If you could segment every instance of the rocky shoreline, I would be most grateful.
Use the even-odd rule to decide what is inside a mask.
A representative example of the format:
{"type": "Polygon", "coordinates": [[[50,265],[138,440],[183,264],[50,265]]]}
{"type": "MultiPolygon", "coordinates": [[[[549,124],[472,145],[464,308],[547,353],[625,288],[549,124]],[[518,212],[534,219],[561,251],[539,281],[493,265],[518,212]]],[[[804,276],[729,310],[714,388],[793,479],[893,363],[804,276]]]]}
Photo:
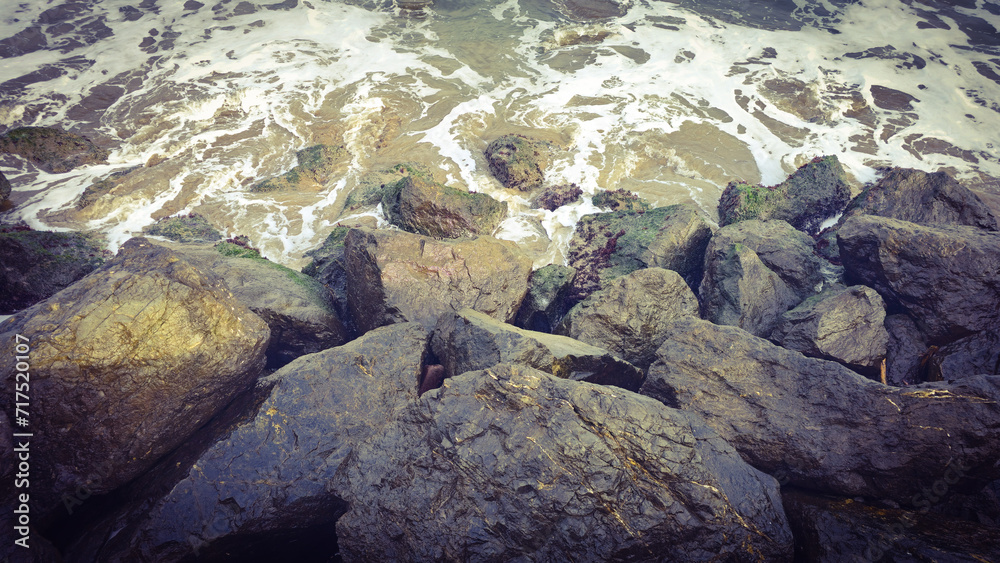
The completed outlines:
{"type": "MultiPolygon", "coordinates": [[[[508,211],[505,202],[441,185],[417,167],[402,165],[345,204],[354,210],[381,206],[392,229],[365,222],[335,227],[301,273],[267,261],[242,236],[226,240],[198,215],[172,217],[146,231],[152,238],[133,238],[112,258],[86,235],[10,229],[0,232],[0,314],[0,351],[13,358],[22,339],[31,346],[31,551],[6,542],[0,550],[9,561],[438,560],[509,561],[1000,561],[1000,235],[996,210],[946,174],[893,168],[853,198],[836,156],[810,161],[776,187],[732,182],[721,195],[718,225],[694,204],[652,207],[626,192],[604,192],[595,204],[608,210],[582,218],[570,243],[567,263],[537,268],[516,244],[490,236],[508,211]]],[[[491,141],[485,155],[498,181],[553,210],[581,197],[576,186],[545,186],[546,145],[520,135],[491,141]]],[[[253,185],[276,191],[323,182],[337,150],[302,151],[293,172],[253,185]]],[[[0,474],[14,483],[15,411],[11,400],[0,417],[0,474]]],[[[2,511],[11,513],[21,490],[5,489],[2,511]]]]}

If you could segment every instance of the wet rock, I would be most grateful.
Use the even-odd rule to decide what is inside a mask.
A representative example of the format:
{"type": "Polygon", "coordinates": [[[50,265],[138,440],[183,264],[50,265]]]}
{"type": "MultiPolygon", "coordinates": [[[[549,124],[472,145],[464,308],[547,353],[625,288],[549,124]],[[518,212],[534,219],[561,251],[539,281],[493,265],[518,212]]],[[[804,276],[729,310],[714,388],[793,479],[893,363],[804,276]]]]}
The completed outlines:
{"type": "MultiPolygon", "coordinates": [[[[332,480],[345,463],[351,463],[357,447],[370,439],[395,418],[396,411],[417,399],[417,382],[427,351],[428,333],[417,323],[405,323],[377,329],[343,346],[299,358],[260,382],[274,388],[253,416],[203,453],[186,474],[143,515],[121,515],[122,526],[129,522],[128,530],[109,539],[97,559],[103,561],[177,561],[198,555],[207,560],[219,560],[230,550],[247,556],[266,548],[266,542],[279,533],[301,537],[317,526],[329,537],[336,519],[347,509],[342,493],[332,480]]],[[[334,539],[329,555],[337,548],[334,539]]]]}
{"type": "Polygon", "coordinates": [[[338,545],[345,560],[417,561],[422,560],[638,560],[702,561],[711,559],[791,561],[791,538],[778,500],[776,482],[743,464],[728,445],[692,417],[638,396],[607,387],[563,380],[525,366],[504,364],[446,379],[443,387],[406,406],[393,421],[355,450],[354,462],[338,475],[337,486],[351,507],[337,523],[338,545]]]}
{"type": "Polygon", "coordinates": [[[642,371],[605,350],[568,337],[524,330],[498,321],[484,314],[468,309],[464,309],[452,315],[442,315],[434,331],[431,349],[444,367],[444,377],[451,377],[470,371],[489,368],[500,363],[512,363],[528,366],[562,378],[604,385],[613,385],[633,391],[638,391],[644,376],[642,371]]]}
{"type": "Polygon", "coordinates": [[[873,287],[882,295],[891,310],[903,310],[911,315],[927,338],[929,344],[938,345],[947,343],[980,331],[1000,327],[1000,276],[1000,233],[962,226],[923,226],[899,220],[868,215],[849,218],[838,231],[838,242],[848,281],[873,287]]]}
{"type": "Polygon", "coordinates": [[[749,219],[778,219],[786,221],[799,230],[809,233],[817,232],[822,222],[842,211],[850,200],[850,191],[844,170],[835,155],[815,159],[801,167],[784,182],[776,186],[767,187],[732,181],[721,194],[718,208],[720,225],[724,226],[749,219]]]}
{"type": "Polygon", "coordinates": [[[51,173],[64,173],[80,166],[106,162],[109,151],[99,148],[86,138],[57,128],[24,127],[10,130],[0,137],[0,152],[20,155],[44,171],[51,173]]]}
{"type": "Polygon", "coordinates": [[[871,381],[837,363],[807,357],[751,335],[735,327],[721,326],[695,319],[681,319],[672,326],[640,392],[701,416],[754,467],[780,477],[791,485],[826,493],[891,500],[905,506],[915,506],[923,489],[961,462],[963,475],[952,484],[955,492],[977,490],[1000,474],[996,461],[1000,444],[995,438],[999,414],[1000,377],[974,376],[951,384],[939,383],[897,388],[871,381]]]}
{"type": "Polygon", "coordinates": [[[127,241],[116,258],[53,297],[0,323],[0,348],[7,357],[14,357],[15,333],[30,339],[32,411],[45,414],[30,421],[35,440],[46,447],[33,450],[32,499],[41,519],[63,509],[60,499],[85,487],[93,496],[109,492],[137,476],[186,439],[242,391],[249,389],[262,370],[269,333],[266,324],[232,296],[221,277],[201,270],[177,254],[141,238],[127,241]]]}
{"type": "Polygon", "coordinates": [[[505,135],[490,142],[485,151],[484,155],[488,163],[491,174],[505,187],[528,191],[541,186],[544,180],[544,172],[548,165],[548,157],[542,142],[522,135],[505,135]]]}
{"type": "Polygon", "coordinates": [[[913,110],[912,102],[920,102],[915,97],[907,93],[894,89],[878,85],[872,85],[870,88],[874,103],[877,107],[888,110],[900,112],[909,112],[913,110]]]}
{"type": "Polygon", "coordinates": [[[887,383],[893,385],[906,385],[923,382],[925,378],[920,375],[923,365],[922,361],[928,349],[925,338],[911,317],[905,314],[894,314],[886,317],[884,324],[889,336],[887,347],[887,383]]]}
{"type": "Polygon", "coordinates": [[[170,247],[200,268],[213,272],[223,278],[235,297],[267,323],[271,333],[270,343],[266,352],[268,368],[278,368],[298,357],[343,344],[348,338],[348,334],[333,308],[326,289],[319,281],[305,274],[297,272],[263,258],[256,252],[229,242],[222,242],[215,246],[201,245],[174,245],[170,247]]]}
{"type": "Polygon", "coordinates": [[[997,220],[987,205],[973,192],[960,184],[946,172],[928,173],[914,169],[892,168],[874,185],[866,189],[849,204],[840,223],[852,216],[865,214],[882,216],[917,223],[933,225],[966,225],[994,231],[998,230],[997,220]]]}
{"type": "Polygon", "coordinates": [[[104,249],[105,242],[97,235],[74,232],[56,232],[13,229],[0,230],[0,314],[12,314],[50,297],[99,267],[110,256],[104,249]]]}
{"type": "Polygon", "coordinates": [[[711,236],[711,227],[701,211],[694,204],[680,204],[646,211],[620,211],[588,215],[581,218],[570,242],[567,264],[577,270],[571,297],[578,302],[612,280],[639,269],[654,267],[669,269],[679,273],[692,288],[697,288],[701,278],[705,249],[711,236]]]}
{"type": "Polygon", "coordinates": [[[531,207],[545,209],[549,211],[553,211],[562,206],[578,201],[583,192],[575,183],[549,187],[545,189],[532,199],[531,207]]]}
{"type": "MultiPolygon", "coordinates": [[[[348,155],[344,147],[325,145],[321,144],[309,147],[296,152],[297,165],[284,174],[258,183],[251,186],[249,191],[255,193],[263,193],[286,190],[303,191],[318,191],[324,188],[326,183],[336,174],[348,155]]],[[[240,6],[249,3],[243,2],[240,6]]]]}
{"type": "Polygon", "coordinates": [[[346,250],[344,241],[350,229],[339,225],[333,229],[320,247],[306,253],[305,257],[311,257],[312,261],[302,269],[303,273],[317,279],[325,288],[329,299],[335,312],[345,328],[348,339],[352,339],[358,335],[356,327],[348,304],[347,289],[346,250]]]}
{"type": "MultiPolygon", "coordinates": [[[[838,563],[846,561],[932,561],[977,562],[997,560],[1000,556],[1000,541],[994,527],[922,512],[883,507],[853,500],[820,496],[796,489],[782,489],[783,504],[796,539],[795,551],[797,560],[825,563],[838,563]]],[[[943,483],[944,473],[938,482],[943,483]]]]}
{"type": "Polygon", "coordinates": [[[808,299],[793,309],[785,313],[769,338],[786,348],[799,351],[805,355],[839,362],[867,376],[878,378],[881,364],[886,357],[889,336],[884,326],[885,314],[884,302],[875,290],[864,286],[854,286],[846,288],[835,288],[808,299]]]}
{"type": "Polygon", "coordinates": [[[2,206],[10,196],[12,189],[9,181],[4,174],[0,171],[0,206],[2,206]]]}
{"type": "Polygon", "coordinates": [[[559,323],[570,307],[569,296],[573,280],[576,274],[575,269],[560,265],[550,264],[533,271],[529,279],[527,292],[522,302],[513,324],[519,327],[534,331],[551,332],[559,323]]]}
{"type": "Polygon", "coordinates": [[[194,212],[186,216],[167,217],[160,219],[152,225],[147,226],[142,229],[147,235],[160,236],[176,242],[192,242],[197,241],[212,242],[222,240],[222,234],[216,229],[202,216],[194,212]]]}
{"type": "Polygon", "coordinates": [[[642,199],[632,192],[623,188],[617,190],[603,191],[593,196],[592,201],[593,205],[602,208],[607,208],[613,211],[645,211],[651,208],[649,203],[642,199]]]}
{"type": "Polygon", "coordinates": [[[665,328],[678,318],[687,316],[698,317],[698,300],[678,273],[660,268],[650,268],[636,271],[612,281],[604,288],[592,294],[569,311],[556,332],[607,350],[645,370],[655,359],[655,352],[663,342],[665,328]]]}
{"type": "Polygon", "coordinates": [[[100,180],[96,181],[84,190],[76,204],[77,209],[81,210],[90,206],[103,196],[110,193],[123,183],[131,179],[132,173],[142,169],[141,165],[124,170],[117,171],[100,180]]]}
{"type": "Polygon", "coordinates": [[[353,229],[344,237],[348,304],[357,328],[362,333],[382,325],[406,321],[416,321],[432,328],[440,315],[468,307],[508,323],[513,319],[527,290],[527,282],[531,272],[531,261],[512,243],[487,237],[443,241],[404,232],[353,229]]]}
{"type": "Polygon", "coordinates": [[[498,201],[486,194],[468,192],[438,184],[420,175],[411,174],[386,187],[386,193],[382,200],[383,208],[389,221],[406,231],[437,238],[453,238],[492,234],[507,214],[507,203],[498,201]]]}
{"type": "Polygon", "coordinates": [[[551,0],[552,4],[562,13],[573,20],[581,21],[620,17],[626,14],[629,3],[616,0],[551,0]]]}
{"type": "Polygon", "coordinates": [[[941,380],[950,381],[977,374],[1000,375],[1000,328],[994,330],[981,332],[956,341],[942,347],[935,352],[930,360],[935,366],[941,380]]]}

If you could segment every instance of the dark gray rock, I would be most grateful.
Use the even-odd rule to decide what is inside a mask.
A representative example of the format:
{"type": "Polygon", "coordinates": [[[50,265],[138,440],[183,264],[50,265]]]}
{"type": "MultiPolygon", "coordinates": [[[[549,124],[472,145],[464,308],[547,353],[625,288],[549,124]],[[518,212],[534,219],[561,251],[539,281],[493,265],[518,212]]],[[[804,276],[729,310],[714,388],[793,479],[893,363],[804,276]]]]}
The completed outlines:
{"type": "Polygon", "coordinates": [[[350,228],[337,225],[331,232],[320,247],[306,253],[304,257],[309,257],[313,260],[301,270],[304,274],[314,277],[326,288],[328,296],[337,315],[345,328],[349,340],[358,335],[356,327],[348,305],[347,292],[346,249],[344,241],[350,228]]]}
{"type": "Polygon", "coordinates": [[[107,162],[108,151],[98,147],[87,138],[55,128],[35,127],[23,127],[9,130],[0,137],[0,153],[16,154],[23,157],[45,171],[51,173],[63,173],[84,165],[107,162]]]}
{"type": "Polygon", "coordinates": [[[846,288],[834,288],[808,299],[783,315],[780,322],[771,335],[771,339],[786,348],[799,351],[808,356],[836,361],[870,377],[878,377],[881,363],[886,358],[889,336],[884,326],[885,314],[884,302],[875,290],[864,286],[853,286],[846,288]]]}
{"type": "Polygon", "coordinates": [[[893,385],[905,385],[924,382],[926,378],[921,375],[923,364],[922,360],[929,348],[923,335],[911,317],[905,314],[896,314],[885,317],[884,325],[890,337],[887,346],[887,383],[893,385]]]}
{"type": "Polygon", "coordinates": [[[484,314],[467,308],[452,315],[442,315],[434,331],[431,349],[444,367],[444,377],[452,377],[465,372],[489,368],[499,363],[513,363],[529,366],[562,378],[606,385],[613,385],[637,392],[645,375],[640,369],[612,355],[606,350],[567,337],[525,330],[498,321],[484,314]]]}
{"type": "Polygon", "coordinates": [[[453,238],[492,234],[507,215],[507,203],[498,201],[484,193],[471,193],[439,184],[421,175],[412,174],[404,177],[391,186],[386,186],[386,194],[382,199],[383,208],[390,222],[407,231],[437,238],[453,238]]]}
{"type": "Polygon", "coordinates": [[[900,388],[889,387],[867,379],[837,363],[802,356],[740,330],[695,319],[677,320],[649,371],[641,393],[698,414],[736,448],[748,463],[801,487],[834,494],[892,500],[903,505],[914,506],[922,490],[959,462],[964,469],[951,490],[975,490],[1000,476],[1000,467],[995,463],[1000,453],[1000,441],[995,439],[1000,423],[1000,377],[974,376],[949,384],[940,383],[900,388]]]}
{"type": "Polygon", "coordinates": [[[633,272],[610,282],[605,288],[594,293],[571,309],[559,326],[556,332],[607,350],[644,370],[655,360],[655,353],[664,340],[664,329],[679,317],[698,317],[698,300],[678,273],[660,268],[648,268],[633,272]]]}
{"type": "Polygon", "coordinates": [[[946,381],[959,379],[971,375],[979,374],[1000,375],[1000,331],[984,331],[941,347],[933,356],[941,379],[946,381]]]}
{"type": "Polygon", "coordinates": [[[742,464],[733,450],[702,424],[684,413],[614,388],[563,380],[525,366],[502,364],[490,369],[462,374],[407,406],[392,423],[355,450],[354,462],[338,475],[337,484],[351,508],[337,523],[338,543],[344,560],[415,561],[438,560],[491,561],[689,561],[732,560],[791,561],[791,544],[775,481],[742,464]]]}
{"type": "Polygon", "coordinates": [[[877,216],[856,216],[847,220],[837,233],[847,280],[872,287],[882,295],[891,311],[905,311],[913,317],[931,345],[942,345],[983,330],[1000,328],[1000,234],[972,227],[956,226],[931,227],[877,216]]]}
{"type": "Polygon", "coordinates": [[[525,329],[543,332],[552,332],[570,308],[569,298],[572,282],[576,274],[575,270],[566,266],[550,264],[532,272],[528,284],[528,290],[522,302],[513,324],[525,329]]]}

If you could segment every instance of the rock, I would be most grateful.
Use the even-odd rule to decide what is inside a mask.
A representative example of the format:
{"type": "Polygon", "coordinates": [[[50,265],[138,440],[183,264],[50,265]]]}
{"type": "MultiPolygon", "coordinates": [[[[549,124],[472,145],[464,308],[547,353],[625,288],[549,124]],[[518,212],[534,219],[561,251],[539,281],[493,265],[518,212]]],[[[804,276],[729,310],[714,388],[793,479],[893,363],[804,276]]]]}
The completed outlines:
{"type": "Polygon", "coordinates": [[[492,234],[507,215],[507,203],[498,201],[486,194],[467,192],[435,183],[422,176],[411,174],[399,180],[392,186],[388,186],[382,201],[384,211],[390,222],[407,231],[437,238],[453,238],[492,234]]]}
{"type": "Polygon", "coordinates": [[[1000,541],[995,528],[967,521],[943,517],[941,515],[883,507],[847,499],[828,498],[793,489],[782,489],[783,504],[796,539],[796,556],[805,561],[821,563],[838,563],[846,561],[923,561],[975,562],[994,561],[1000,558],[1000,541]]]}
{"type": "Polygon", "coordinates": [[[327,290],[328,298],[332,303],[334,310],[344,327],[349,340],[355,338],[358,334],[348,303],[347,294],[346,250],[344,241],[350,229],[347,227],[337,226],[331,232],[320,247],[306,253],[305,257],[311,257],[312,261],[302,269],[303,273],[317,279],[327,290]]]}
{"type": "Polygon", "coordinates": [[[512,321],[527,290],[527,281],[531,271],[531,261],[521,253],[515,244],[487,237],[442,241],[409,233],[352,229],[345,237],[345,260],[347,275],[348,304],[358,330],[362,333],[382,325],[406,321],[416,321],[431,329],[436,324],[438,316],[467,307],[487,314],[504,322],[512,321]]]}
{"type": "Polygon", "coordinates": [[[1000,452],[1000,441],[995,439],[1000,416],[1000,377],[972,376],[951,384],[937,383],[896,389],[871,381],[837,363],[816,359],[777,346],[734,327],[720,326],[696,319],[680,319],[672,326],[640,392],[674,406],[699,414],[754,467],[780,477],[788,484],[825,493],[890,500],[905,506],[917,505],[922,490],[960,463],[963,475],[952,483],[954,492],[976,490],[1000,475],[1000,468],[995,462],[1000,452]]]}
{"type": "Polygon", "coordinates": [[[484,155],[488,163],[490,172],[503,186],[524,191],[529,191],[540,186],[544,180],[544,172],[548,165],[548,159],[542,142],[522,135],[504,135],[494,140],[487,146],[484,155]]]}
{"type": "Polygon", "coordinates": [[[809,233],[817,232],[822,222],[842,211],[850,200],[850,191],[844,170],[835,155],[815,159],[801,167],[784,182],[776,186],[766,187],[739,182],[731,182],[720,196],[719,208],[720,225],[724,226],[749,219],[771,220],[778,219],[786,221],[797,229],[809,233]]]}
{"type": "Polygon", "coordinates": [[[338,545],[345,560],[413,561],[435,560],[594,561],[681,561],[732,560],[791,561],[791,540],[774,481],[743,464],[733,450],[696,419],[633,394],[602,386],[563,380],[525,366],[504,364],[445,380],[445,385],[404,408],[391,423],[356,449],[354,461],[335,480],[351,509],[336,523],[338,545]]]}
{"type": "Polygon", "coordinates": [[[941,347],[933,356],[931,360],[936,366],[940,379],[946,381],[956,380],[971,375],[979,374],[1000,375],[1000,329],[988,331],[984,331],[941,347]]]}
{"type": "MultiPolygon", "coordinates": [[[[45,413],[30,420],[34,440],[45,447],[32,450],[32,499],[40,521],[62,508],[63,495],[74,495],[84,486],[93,496],[106,493],[135,478],[191,435],[236,396],[251,387],[263,367],[269,332],[265,323],[233,297],[220,277],[199,269],[175,253],[141,238],[127,241],[116,258],[58,294],[0,323],[0,348],[7,357],[14,357],[15,333],[30,340],[32,413],[45,413]]],[[[12,414],[13,402],[5,408],[12,414]]]]}
{"type": "Polygon", "coordinates": [[[1000,242],[1000,233],[985,231],[974,227],[958,226],[929,227],[894,219],[872,216],[856,216],[847,220],[837,233],[847,278],[850,282],[869,286],[881,293],[891,311],[903,310],[911,315],[927,338],[928,344],[942,345],[980,331],[1000,327],[1000,242]]]}
{"type": "Polygon", "coordinates": [[[571,309],[557,329],[557,333],[603,348],[645,370],[655,359],[655,352],[663,342],[664,331],[675,319],[686,316],[698,317],[698,300],[678,273],[660,268],[649,268],[636,271],[610,282],[607,287],[594,293],[571,309]]]}
{"type": "Polygon", "coordinates": [[[541,332],[551,332],[559,323],[570,307],[568,300],[572,282],[576,274],[575,269],[560,265],[550,264],[533,271],[529,279],[527,292],[522,302],[513,324],[518,327],[541,332]]]}
{"type": "Polygon", "coordinates": [[[614,18],[624,16],[630,3],[617,0],[550,0],[555,7],[562,13],[573,20],[584,21],[597,19],[614,18]]]}
{"type": "Polygon", "coordinates": [[[326,289],[318,280],[265,259],[256,252],[229,242],[222,242],[215,246],[201,245],[175,245],[169,246],[200,268],[213,272],[223,278],[235,297],[267,323],[271,333],[270,343],[266,352],[268,368],[278,368],[303,355],[313,353],[342,344],[348,340],[348,334],[333,308],[326,289]]]}
{"type": "Polygon", "coordinates": [[[623,188],[618,190],[602,191],[592,197],[592,204],[601,208],[607,208],[613,211],[646,211],[650,209],[649,203],[641,199],[632,192],[623,188]]]}
{"type": "Polygon", "coordinates": [[[73,232],[56,232],[13,229],[0,229],[0,314],[12,314],[50,297],[99,267],[109,255],[104,248],[105,243],[98,235],[73,232]]]}
{"type": "Polygon", "coordinates": [[[103,196],[109,194],[119,186],[127,181],[132,180],[133,173],[144,168],[141,166],[136,166],[124,170],[120,170],[112,173],[100,180],[96,181],[86,188],[84,190],[76,204],[76,209],[81,210],[90,206],[103,196]]]}
{"type": "Polygon", "coordinates": [[[865,214],[882,216],[916,223],[934,225],[966,225],[994,231],[998,230],[997,220],[987,205],[974,193],[960,184],[946,172],[928,173],[919,170],[902,168],[892,168],[887,170],[882,178],[873,186],[867,188],[850,203],[841,222],[852,216],[865,214]]]}
{"type": "Polygon", "coordinates": [[[567,337],[525,330],[503,323],[484,314],[466,308],[452,315],[442,315],[434,331],[431,343],[433,352],[444,367],[443,378],[452,377],[470,371],[486,369],[500,363],[512,363],[528,366],[562,378],[604,385],[613,385],[637,392],[645,375],[641,370],[611,354],[606,350],[567,337]]]}
{"type": "Polygon", "coordinates": [[[916,324],[911,317],[905,314],[896,314],[885,317],[884,325],[889,336],[887,347],[887,383],[893,385],[907,385],[924,382],[924,378],[920,376],[922,360],[928,349],[928,345],[916,324]]]}
{"type": "Polygon", "coordinates": [[[531,207],[553,211],[562,206],[578,201],[583,192],[581,188],[574,183],[549,187],[545,189],[531,200],[531,207]]]}
{"type": "Polygon", "coordinates": [[[879,378],[880,364],[886,358],[889,336],[884,326],[885,314],[884,302],[875,290],[864,286],[854,286],[846,288],[834,288],[808,299],[793,309],[785,313],[769,338],[786,348],[799,351],[805,355],[839,362],[869,377],[879,378]]]}
{"type": "Polygon", "coordinates": [[[265,193],[275,191],[293,190],[298,191],[318,191],[324,189],[325,185],[337,171],[340,165],[346,158],[348,154],[344,147],[325,145],[320,144],[303,149],[296,152],[297,165],[283,175],[265,180],[251,186],[249,191],[255,193],[265,193]]]}
{"type": "Polygon", "coordinates": [[[198,241],[211,242],[218,241],[223,238],[220,232],[216,229],[202,216],[194,212],[186,216],[166,217],[160,219],[152,225],[147,226],[142,229],[147,235],[160,236],[176,242],[191,242],[198,241]]]}
{"type": "MultiPolygon", "coordinates": [[[[417,399],[417,379],[428,350],[428,333],[417,323],[405,323],[377,329],[343,346],[299,358],[260,382],[274,388],[255,413],[203,453],[190,470],[144,513],[118,516],[129,533],[110,537],[96,561],[177,561],[197,555],[207,560],[220,560],[224,555],[249,557],[267,548],[267,543],[280,533],[304,541],[317,525],[329,537],[336,519],[347,509],[342,493],[331,481],[344,464],[351,464],[357,448],[397,417],[396,411],[417,399]]],[[[334,540],[329,555],[337,549],[334,540]]]]}
{"type": "Polygon", "coordinates": [[[10,130],[0,137],[0,153],[8,153],[22,156],[42,170],[49,173],[64,173],[78,167],[90,164],[105,163],[108,157],[108,151],[99,148],[87,138],[55,128],[33,127],[24,127],[10,130]]]}
{"type": "Polygon", "coordinates": [[[700,210],[694,204],[680,204],[646,211],[621,211],[587,215],[581,218],[570,242],[567,264],[578,271],[573,283],[572,299],[580,301],[613,279],[643,268],[657,267],[672,270],[680,274],[692,288],[696,288],[701,278],[704,253],[712,232],[709,223],[700,210]]]}
{"type": "Polygon", "coordinates": [[[0,205],[2,205],[9,197],[12,191],[12,189],[9,181],[4,174],[0,170],[0,205]]]}

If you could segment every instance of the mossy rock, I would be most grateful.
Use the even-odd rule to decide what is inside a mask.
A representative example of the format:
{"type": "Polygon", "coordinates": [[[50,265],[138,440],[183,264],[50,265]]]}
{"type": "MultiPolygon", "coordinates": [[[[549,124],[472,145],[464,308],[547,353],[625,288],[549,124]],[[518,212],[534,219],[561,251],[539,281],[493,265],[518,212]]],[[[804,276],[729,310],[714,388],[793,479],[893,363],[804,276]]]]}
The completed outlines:
{"type": "Polygon", "coordinates": [[[621,189],[600,192],[592,197],[592,204],[601,208],[608,208],[612,211],[644,211],[650,209],[650,204],[632,192],[623,188],[621,189]]]}
{"type": "Polygon", "coordinates": [[[43,170],[50,173],[63,173],[83,165],[107,162],[108,151],[100,148],[85,137],[56,128],[34,127],[24,127],[11,130],[0,137],[0,153],[16,154],[25,158],[43,170]]]}
{"type": "Polygon", "coordinates": [[[297,165],[283,175],[260,182],[251,186],[250,191],[254,193],[265,193],[293,189],[304,189],[311,185],[323,185],[331,176],[337,164],[347,154],[343,146],[333,146],[320,144],[305,148],[296,152],[297,165]]]}
{"type": "Polygon", "coordinates": [[[178,242],[187,242],[200,241],[213,242],[223,238],[220,232],[213,227],[203,216],[193,213],[189,215],[163,218],[152,225],[144,227],[143,231],[149,235],[160,236],[178,242]]]}
{"type": "Polygon", "coordinates": [[[455,238],[491,234],[507,215],[507,204],[496,200],[486,194],[468,192],[437,183],[423,176],[409,174],[391,185],[387,185],[382,200],[383,209],[390,222],[409,232],[440,238],[455,238]]]}
{"type": "Polygon", "coordinates": [[[116,187],[131,173],[142,168],[142,166],[136,166],[125,170],[117,171],[100,180],[96,181],[85,189],[76,204],[77,209],[84,209],[94,203],[101,197],[109,193],[116,187]]]}
{"type": "Polygon", "coordinates": [[[506,187],[524,191],[528,191],[541,186],[544,180],[544,172],[548,165],[548,159],[545,153],[545,145],[540,141],[532,139],[522,135],[504,135],[492,141],[483,153],[489,164],[490,171],[497,180],[506,187]]]}
{"type": "Polygon", "coordinates": [[[432,175],[426,166],[414,163],[401,163],[391,167],[370,171],[360,178],[357,185],[345,199],[345,212],[351,212],[374,207],[381,203],[399,180],[404,177],[410,175],[421,177],[433,182],[432,175]]]}
{"type": "Polygon", "coordinates": [[[11,193],[12,189],[10,183],[4,174],[0,171],[0,203],[6,201],[9,197],[11,193]]]}
{"type": "Polygon", "coordinates": [[[531,203],[532,207],[554,211],[560,207],[580,200],[583,190],[574,183],[554,186],[547,188],[533,198],[531,203]]]}

